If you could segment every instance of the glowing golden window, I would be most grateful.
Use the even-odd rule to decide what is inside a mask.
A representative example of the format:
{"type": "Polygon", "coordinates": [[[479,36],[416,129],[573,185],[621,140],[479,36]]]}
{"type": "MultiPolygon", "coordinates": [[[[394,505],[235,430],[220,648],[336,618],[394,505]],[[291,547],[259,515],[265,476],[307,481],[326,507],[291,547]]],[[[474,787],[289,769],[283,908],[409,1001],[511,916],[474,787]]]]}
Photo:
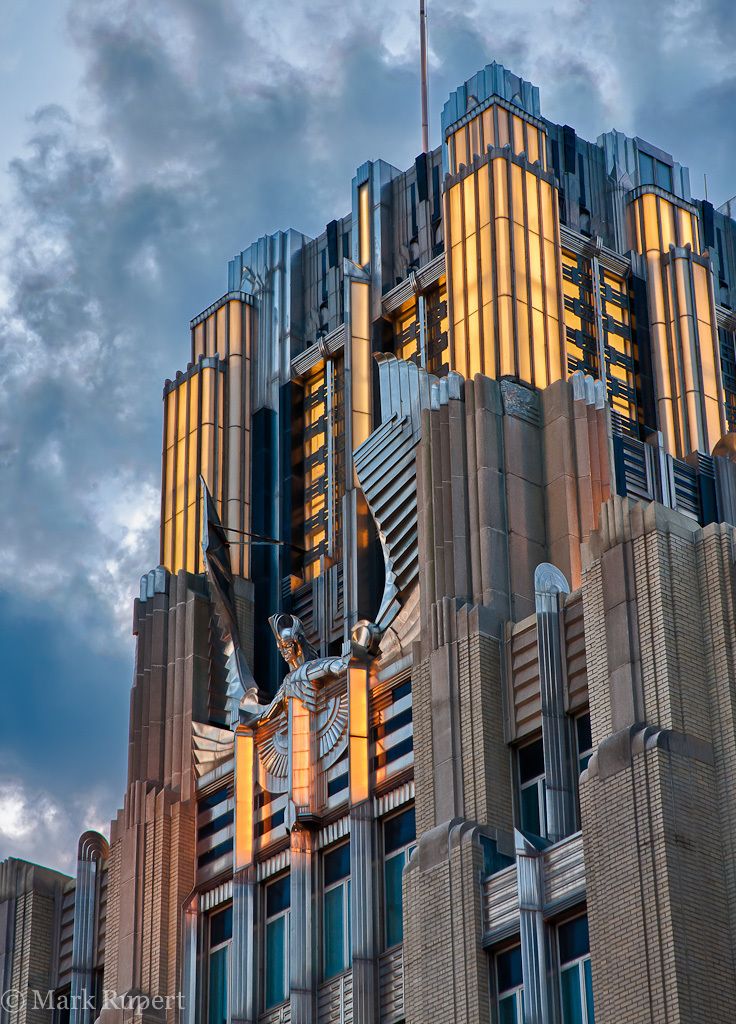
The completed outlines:
{"type": "Polygon", "coordinates": [[[164,397],[164,439],[162,465],[162,498],[161,563],[174,573],[182,569],[195,573],[202,571],[199,475],[203,476],[211,491],[224,525],[231,530],[231,564],[235,574],[247,576],[249,547],[245,535],[250,528],[250,425],[249,372],[253,309],[239,298],[229,298],[212,312],[204,315],[192,325],[193,366],[168,385],[164,397]]]}
{"type": "Polygon", "coordinates": [[[726,428],[725,402],[721,374],[721,356],[715,318],[710,257],[698,255],[700,243],[696,211],[680,202],[652,191],[637,193],[630,206],[630,238],[646,259],[650,331],[659,427],[667,450],[677,457],[697,450],[710,452],[726,428]]]}
{"type": "MultiPolygon", "coordinates": [[[[479,372],[493,377],[512,375],[544,388],[563,373],[559,277],[559,228],[554,184],[538,168],[532,170],[523,157],[517,160],[509,154],[486,156],[479,168],[449,187],[447,232],[449,273],[452,284],[452,321],[451,366],[467,378],[479,372]]],[[[519,118],[515,142],[523,146],[525,123],[519,118]]],[[[508,112],[499,106],[497,113],[507,119],[508,112]]]]}
{"type": "Polygon", "coordinates": [[[338,558],[340,500],[343,492],[344,450],[343,364],[341,356],[338,360],[330,360],[316,368],[306,380],[304,390],[304,574],[306,579],[312,579],[319,575],[321,555],[338,558]]]}

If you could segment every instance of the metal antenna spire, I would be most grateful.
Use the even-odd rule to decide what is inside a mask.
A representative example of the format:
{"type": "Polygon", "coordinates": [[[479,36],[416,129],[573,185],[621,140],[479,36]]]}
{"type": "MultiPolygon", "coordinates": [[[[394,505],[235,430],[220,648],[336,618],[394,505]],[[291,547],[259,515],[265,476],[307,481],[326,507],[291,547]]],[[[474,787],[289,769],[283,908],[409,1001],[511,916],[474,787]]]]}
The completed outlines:
{"type": "Polygon", "coordinates": [[[422,119],[422,151],[426,153],[429,149],[428,101],[427,60],[427,26],[426,4],[425,0],[420,0],[419,6],[420,18],[420,49],[421,71],[421,97],[422,119]]]}

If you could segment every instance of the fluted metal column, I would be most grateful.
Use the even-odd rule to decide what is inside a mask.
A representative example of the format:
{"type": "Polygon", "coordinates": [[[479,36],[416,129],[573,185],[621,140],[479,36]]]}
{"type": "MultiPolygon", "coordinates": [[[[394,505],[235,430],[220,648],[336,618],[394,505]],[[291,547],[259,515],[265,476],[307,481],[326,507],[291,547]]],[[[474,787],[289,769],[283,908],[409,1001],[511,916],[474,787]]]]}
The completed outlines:
{"type": "Polygon", "coordinates": [[[560,596],[569,593],[569,585],[560,570],[548,563],[540,563],[535,572],[535,598],[539,660],[546,795],[547,836],[553,843],[576,831],[575,775],[572,756],[569,727],[565,710],[565,679],[562,653],[560,596]]]}
{"type": "Polygon", "coordinates": [[[233,890],[233,927],[231,948],[229,994],[230,1000],[230,1017],[232,1024],[254,1024],[258,1017],[257,958],[257,884],[254,857],[254,834],[253,801],[255,781],[255,741],[253,727],[243,720],[236,730],[235,739],[235,828],[233,890]]]}
{"type": "Polygon", "coordinates": [[[350,808],[351,827],[350,848],[351,872],[351,927],[353,986],[353,1018],[356,1024],[374,1024],[378,1021],[377,1000],[374,895],[373,864],[373,823],[372,802],[368,800],[350,808]]]}
{"type": "Polygon", "coordinates": [[[373,851],[373,804],[370,792],[370,672],[367,662],[358,658],[352,658],[348,672],[349,718],[350,826],[351,898],[351,938],[353,981],[353,1019],[356,1024],[377,1024],[378,1016],[376,944],[375,933],[373,851]]]}
{"type": "Polygon", "coordinates": [[[230,1024],[253,1024],[257,1019],[257,997],[256,894],[255,866],[252,865],[235,872],[233,879],[233,926],[230,965],[230,1024]]]}
{"type": "Polygon", "coordinates": [[[70,1024],[90,1024],[98,1015],[99,1007],[93,1012],[91,1007],[95,992],[94,970],[99,888],[98,878],[100,865],[109,853],[107,841],[97,832],[85,832],[79,839],[76,882],[72,955],[70,1024]]]}
{"type": "Polygon", "coordinates": [[[543,917],[544,883],[542,851],[516,829],[515,837],[520,924],[520,934],[524,991],[524,1024],[548,1024],[551,1020],[551,1002],[547,979],[545,930],[543,917]]]}
{"type": "Polygon", "coordinates": [[[182,1009],[180,1019],[180,1024],[195,1024],[197,1015],[196,1011],[197,1001],[197,956],[198,934],[198,896],[194,895],[184,909],[183,922],[182,986],[182,1009]]]}
{"type": "Polygon", "coordinates": [[[292,1024],[311,1024],[315,1018],[315,948],[313,873],[312,868],[313,844],[313,832],[296,826],[291,833],[291,897],[289,949],[290,1007],[292,1024]]]}

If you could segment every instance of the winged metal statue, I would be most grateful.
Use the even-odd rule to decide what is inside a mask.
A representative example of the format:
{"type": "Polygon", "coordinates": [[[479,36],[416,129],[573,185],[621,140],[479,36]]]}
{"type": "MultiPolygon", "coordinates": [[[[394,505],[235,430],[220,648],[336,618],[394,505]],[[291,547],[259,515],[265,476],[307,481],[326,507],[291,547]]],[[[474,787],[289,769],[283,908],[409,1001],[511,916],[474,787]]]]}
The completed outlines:
{"type": "Polygon", "coordinates": [[[213,499],[204,479],[200,475],[200,486],[203,498],[202,537],[202,548],[205,566],[222,631],[226,657],[228,710],[231,727],[235,727],[239,720],[239,709],[242,701],[257,701],[258,692],[256,684],[242,648],[235,605],[235,596],[228,541],[213,499]]]}

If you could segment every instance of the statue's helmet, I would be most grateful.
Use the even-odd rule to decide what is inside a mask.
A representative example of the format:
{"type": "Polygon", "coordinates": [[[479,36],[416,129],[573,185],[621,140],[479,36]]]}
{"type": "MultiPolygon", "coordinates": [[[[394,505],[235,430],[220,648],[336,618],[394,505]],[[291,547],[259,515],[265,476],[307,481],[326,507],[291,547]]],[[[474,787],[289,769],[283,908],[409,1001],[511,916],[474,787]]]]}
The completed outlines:
{"type": "Polygon", "coordinates": [[[373,657],[378,653],[382,633],[380,629],[375,623],[365,619],[361,619],[354,625],[351,635],[353,654],[358,657],[373,657]]]}

